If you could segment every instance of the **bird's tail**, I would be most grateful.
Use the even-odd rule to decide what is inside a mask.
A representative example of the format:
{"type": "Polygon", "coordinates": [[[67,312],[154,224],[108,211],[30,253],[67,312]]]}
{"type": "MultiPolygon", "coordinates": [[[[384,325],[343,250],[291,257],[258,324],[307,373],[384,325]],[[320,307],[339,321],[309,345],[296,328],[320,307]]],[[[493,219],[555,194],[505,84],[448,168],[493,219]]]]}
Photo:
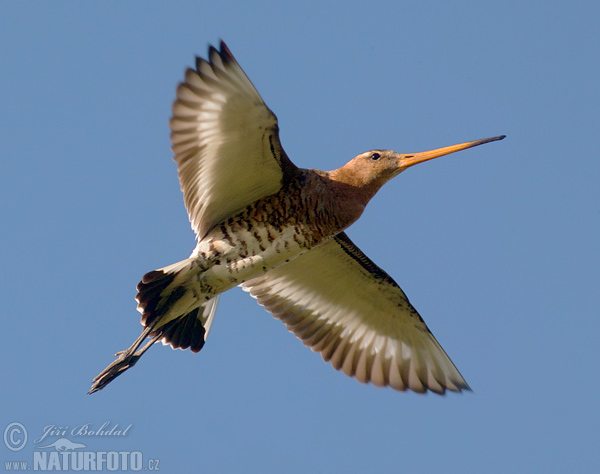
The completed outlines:
{"type": "Polygon", "coordinates": [[[213,321],[219,297],[202,296],[201,291],[190,284],[190,279],[198,273],[196,259],[191,258],[167,267],[147,273],[137,286],[137,292],[138,311],[142,313],[141,322],[143,326],[152,328],[149,337],[158,337],[165,345],[169,344],[175,349],[180,348],[184,350],[190,347],[192,352],[199,352],[203,346],[213,321]]]}
{"type": "Polygon", "coordinates": [[[196,260],[190,258],[167,267],[147,273],[137,286],[138,311],[142,313],[141,322],[144,327],[143,332],[127,350],[114,354],[119,357],[94,379],[90,393],[100,390],[120,374],[134,365],[137,361],[155,342],[162,341],[164,345],[170,344],[174,349],[184,349],[190,348],[192,352],[200,352],[212,325],[218,302],[219,296],[204,296],[196,286],[193,279],[200,271],[196,260]],[[151,338],[142,348],[138,350],[146,338],[151,338]]]}

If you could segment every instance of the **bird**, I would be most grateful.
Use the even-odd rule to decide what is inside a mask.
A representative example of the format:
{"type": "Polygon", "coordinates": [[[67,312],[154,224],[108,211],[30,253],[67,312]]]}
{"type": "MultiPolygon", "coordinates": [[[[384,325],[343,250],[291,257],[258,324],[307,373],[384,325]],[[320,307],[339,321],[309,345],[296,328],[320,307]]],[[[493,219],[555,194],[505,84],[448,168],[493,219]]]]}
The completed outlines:
{"type": "Polygon", "coordinates": [[[145,274],[137,287],[136,301],[143,328],[140,336],[94,379],[89,394],[102,389],[115,378],[136,364],[140,357],[157,342],[194,353],[201,351],[213,324],[220,294],[239,285],[304,343],[335,368],[363,383],[418,393],[472,390],[393,278],[371,260],[350,240],[345,230],[358,219],[381,186],[411,166],[455,152],[505,138],[503,135],[417,153],[403,154],[381,148],[361,153],[338,169],[327,171],[298,168],[289,158],[280,142],[278,121],[223,41],[217,48],[209,44],[207,59],[196,57],[195,68],[186,69],[183,82],[178,85],[170,122],[172,148],[184,201],[198,243],[188,259],[145,274]]]}

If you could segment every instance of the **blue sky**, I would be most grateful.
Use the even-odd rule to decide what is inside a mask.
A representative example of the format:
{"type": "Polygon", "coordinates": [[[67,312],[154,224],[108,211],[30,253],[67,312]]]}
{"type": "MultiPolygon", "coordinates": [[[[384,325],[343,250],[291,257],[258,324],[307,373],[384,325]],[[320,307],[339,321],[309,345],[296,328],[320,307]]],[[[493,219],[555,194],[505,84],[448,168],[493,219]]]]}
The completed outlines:
{"type": "Polygon", "coordinates": [[[28,432],[28,444],[19,452],[0,445],[1,461],[31,461],[44,428],[55,425],[69,431],[67,438],[94,451],[141,451],[145,459],[159,459],[162,472],[519,472],[597,472],[599,468],[598,351],[599,203],[600,161],[598,155],[599,68],[598,2],[414,2],[3,2],[0,6],[0,103],[2,262],[2,377],[0,429],[20,422],[28,432]],[[395,277],[473,389],[473,393],[423,396],[363,385],[333,370],[238,288],[223,296],[207,345],[199,355],[155,345],[136,367],[97,394],[87,395],[91,379],[138,336],[141,328],[134,300],[135,286],[145,272],[185,259],[195,247],[170,153],[168,120],[176,86],[188,65],[222,37],[279,120],[283,146],[298,166],[333,170],[366,149],[390,148],[405,154],[506,133],[506,139],[412,168],[383,188],[348,234],[366,254],[395,277]],[[131,428],[124,437],[77,437],[69,433],[76,426],[100,427],[105,422],[131,428]]]}

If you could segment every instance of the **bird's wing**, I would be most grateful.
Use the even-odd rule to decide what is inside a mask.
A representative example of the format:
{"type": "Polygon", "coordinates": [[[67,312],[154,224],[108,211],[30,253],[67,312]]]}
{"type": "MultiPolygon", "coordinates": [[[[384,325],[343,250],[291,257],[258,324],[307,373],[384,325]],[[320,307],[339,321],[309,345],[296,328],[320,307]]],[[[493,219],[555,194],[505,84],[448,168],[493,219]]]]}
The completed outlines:
{"type": "Polygon", "coordinates": [[[196,58],[196,69],[187,69],[184,82],[178,86],[170,122],[172,147],[178,167],[178,174],[186,208],[194,230],[200,239],[214,226],[244,207],[260,198],[277,192],[286,178],[296,169],[285,153],[280,143],[277,119],[264,102],[225,44],[221,42],[220,52],[210,45],[208,59],[196,58]]]}
{"type": "Polygon", "coordinates": [[[377,386],[390,386],[398,390],[410,389],[416,392],[424,392],[428,389],[441,395],[446,390],[459,391],[470,388],[395,281],[357,248],[345,234],[341,234],[326,243],[309,251],[288,263],[242,285],[267,310],[286,324],[287,328],[314,351],[319,351],[325,361],[330,361],[334,368],[364,383],[371,382],[377,386]]]}

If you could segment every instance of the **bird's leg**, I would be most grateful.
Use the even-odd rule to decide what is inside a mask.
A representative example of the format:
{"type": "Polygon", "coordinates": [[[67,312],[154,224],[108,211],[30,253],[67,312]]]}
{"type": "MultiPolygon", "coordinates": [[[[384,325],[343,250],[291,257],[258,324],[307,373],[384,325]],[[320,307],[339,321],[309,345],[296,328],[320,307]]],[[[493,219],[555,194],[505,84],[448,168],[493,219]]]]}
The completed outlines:
{"type": "Polygon", "coordinates": [[[141,334],[129,348],[123,351],[118,352],[114,355],[119,357],[97,376],[93,379],[93,383],[91,389],[88,393],[90,394],[102,389],[115,378],[120,375],[125,371],[135,365],[140,357],[156,342],[163,336],[161,331],[149,341],[146,344],[142,349],[137,350],[142,343],[149,335],[153,331],[154,325],[145,328],[141,334]]]}

